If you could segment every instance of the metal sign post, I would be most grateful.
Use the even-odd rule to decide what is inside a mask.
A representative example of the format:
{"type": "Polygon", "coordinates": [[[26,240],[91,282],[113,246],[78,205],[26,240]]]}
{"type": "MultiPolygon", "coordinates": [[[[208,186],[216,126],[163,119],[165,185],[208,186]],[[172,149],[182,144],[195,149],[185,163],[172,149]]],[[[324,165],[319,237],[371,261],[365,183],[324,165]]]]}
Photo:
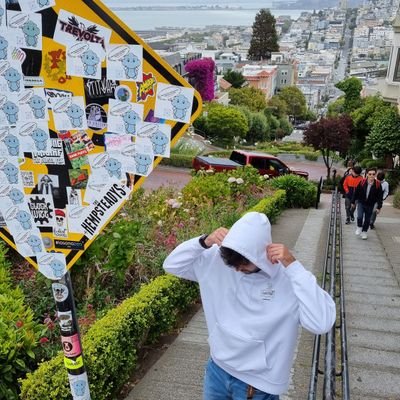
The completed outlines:
{"type": "Polygon", "coordinates": [[[86,400],[90,400],[90,393],[87,374],[85,368],[81,341],[77,316],[76,312],[71,279],[68,271],[61,279],[52,284],[52,288],[53,296],[55,300],[57,308],[57,317],[61,334],[61,339],[64,355],[64,364],[67,370],[73,399],[86,400]]]}

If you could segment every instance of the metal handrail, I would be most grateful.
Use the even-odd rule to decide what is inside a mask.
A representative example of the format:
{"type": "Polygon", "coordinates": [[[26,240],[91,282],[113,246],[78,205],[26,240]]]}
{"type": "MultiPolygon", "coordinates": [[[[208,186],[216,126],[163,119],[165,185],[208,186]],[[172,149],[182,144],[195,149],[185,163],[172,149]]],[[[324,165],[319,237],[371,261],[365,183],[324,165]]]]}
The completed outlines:
{"type": "Polygon", "coordinates": [[[334,325],[330,331],[325,335],[325,360],[323,372],[319,368],[321,343],[322,335],[315,336],[314,343],[311,373],[308,396],[308,400],[316,400],[318,379],[318,374],[324,374],[323,393],[322,400],[335,400],[336,396],[336,376],[342,376],[342,400],[350,400],[349,378],[347,356],[347,340],[345,315],[344,292],[343,264],[342,243],[341,204],[340,195],[335,187],[332,197],[331,209],[329,226],[325,252],[325,260],[321,285],[327,291],[327,278],[329,275],[329,293],[335,301],[338,300],[340,304],[339,321],[340,325],[334,325]],[[336,375],[336,329],[340,329],[340,333],[341,343],[340,347],[341,353],[341,373],[336,375]],[[337,283],[340,283],[340,290],[337,296],[337,283]],[[339,281],[335,280],[337,275],[339,276],[339,281]]]}
{"type": "Polygon", "coordinates": [[[322,191],[323,183],[323,178],[321,175],[319,182],[317,192],[317,196],[316,201],[315,208],[318,209],[319,204],[322,191]]]}
{"type": "MultiPolygon", "coordinates": [[[[341,359],[342,393],[342,400],[350,400],[350,394],[349,373],[348,362],[347,339],[347,334],[345,312],[345,297],[344,284],[343,253],[344,252],[340,251],[340,326],[341,348],[341,359]]],[[[343,245],[342,224],[340,219],[340,249],[342,249],[343,245]]],[[[339,200],[339,210],[341,206],[341,202],[339,200]]]]}

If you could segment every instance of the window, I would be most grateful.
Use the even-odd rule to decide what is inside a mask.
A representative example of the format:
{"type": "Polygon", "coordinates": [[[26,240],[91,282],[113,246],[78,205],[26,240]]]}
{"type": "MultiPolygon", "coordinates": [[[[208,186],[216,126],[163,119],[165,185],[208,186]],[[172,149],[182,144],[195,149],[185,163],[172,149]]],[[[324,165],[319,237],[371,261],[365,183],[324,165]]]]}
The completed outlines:
{"type": "Polygon", "coordinates": [[[288,170],[280,161],[276,160],[269,160],[270,165],[270,169],[274,169],[280,172],[280,173],[283,172],[287,173],[288,171],[288,170]]]}
{"type": "Polygon", "coordinates": [[[254,168],[261,169],[266,169],[266,159],[263,158],[253,157],[250,159],[250,163],[254,168]]]}
{"type": "Polygon", "coordinates": [[[397,51],[397,56],[396,60],[394,73],[393,77],[393,81],[396,82],[400,82],[400,47],[397,51]]]}

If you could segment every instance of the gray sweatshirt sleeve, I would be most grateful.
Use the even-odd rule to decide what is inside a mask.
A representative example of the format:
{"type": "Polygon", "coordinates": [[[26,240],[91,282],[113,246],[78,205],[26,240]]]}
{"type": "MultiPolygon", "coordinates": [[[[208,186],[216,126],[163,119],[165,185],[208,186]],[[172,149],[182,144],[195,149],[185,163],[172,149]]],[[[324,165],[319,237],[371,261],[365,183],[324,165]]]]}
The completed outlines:
{"type": "Polygon", "coordinates": [[[319,286],[314,275],[305,269],[299,261],[295,261],[285,269],[285,274],[289,279],[299,304],[299,308],[300,322],[303,327],[314,334],[322,334],[328,332],[332,327],[335,322],[336,316],[336,308],[335,303],[329,294],[319,286]]]}

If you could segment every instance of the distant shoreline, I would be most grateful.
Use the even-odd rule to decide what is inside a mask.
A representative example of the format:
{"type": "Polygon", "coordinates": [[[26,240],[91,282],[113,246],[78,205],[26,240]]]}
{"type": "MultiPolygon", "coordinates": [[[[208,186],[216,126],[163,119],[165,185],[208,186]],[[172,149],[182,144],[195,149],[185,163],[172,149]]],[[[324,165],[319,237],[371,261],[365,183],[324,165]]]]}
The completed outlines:
{"type": "Polygon", "coordinates": [[[242,7],[224,6],[226,7],[218,6],[159,6],[135,6],[117,7],[109,6],[114,11],[257,11],[263,8],[267,8],[271,10],[277,9],[286,10],[297,10],[304,9],[303,7],[299,8],[300,7],[293,5],[293,7],[283,5],[279,7],[248,7],[242,7]]]}

